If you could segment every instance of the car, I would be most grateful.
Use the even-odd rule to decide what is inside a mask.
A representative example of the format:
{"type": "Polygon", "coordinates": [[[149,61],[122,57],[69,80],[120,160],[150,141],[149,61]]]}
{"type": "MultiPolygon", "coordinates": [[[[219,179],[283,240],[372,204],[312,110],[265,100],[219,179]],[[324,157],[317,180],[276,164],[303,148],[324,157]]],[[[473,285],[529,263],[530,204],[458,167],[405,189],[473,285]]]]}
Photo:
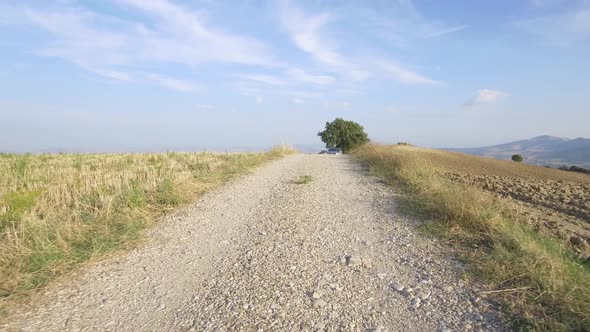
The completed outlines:
{"type": "Polygon", "coordinates": [[[342,154],[342,150],[338,148],[330,148],[327,150],[327,154],[340,155],[342,154]]]}

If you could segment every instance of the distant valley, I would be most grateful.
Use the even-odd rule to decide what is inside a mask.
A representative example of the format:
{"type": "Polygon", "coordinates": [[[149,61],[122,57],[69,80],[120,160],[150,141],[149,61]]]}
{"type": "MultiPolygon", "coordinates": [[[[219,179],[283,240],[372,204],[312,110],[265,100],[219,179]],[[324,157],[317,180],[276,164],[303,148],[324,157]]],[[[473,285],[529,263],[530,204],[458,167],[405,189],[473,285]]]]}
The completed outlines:
{"type": "Polygon", "coordinates": [[[476,148],[464,148],[444,149],[447,150],[492,158],[509,160],[513,154],[519,154],[523,156],[526,163],[557,167],[565,165],[569,166],[574,165],[586,168],[590,168],[590,139],[586,138],[579,138],[571,139],[544,135],[529,139],[516,141],[498,145],[476,148]]]}

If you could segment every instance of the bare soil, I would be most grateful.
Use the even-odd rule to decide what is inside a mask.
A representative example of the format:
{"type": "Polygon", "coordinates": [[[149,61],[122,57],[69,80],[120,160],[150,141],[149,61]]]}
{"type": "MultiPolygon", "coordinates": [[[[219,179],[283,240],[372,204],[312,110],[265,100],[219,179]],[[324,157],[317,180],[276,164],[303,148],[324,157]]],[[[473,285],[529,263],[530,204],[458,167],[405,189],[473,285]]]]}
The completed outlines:
{"type": "Polygon", "coordinates": [[[515,205],[515,210],[530,224],[536,228],[545,230],[553,235],[565,240],[583,258],[590,256],[590,249],[588,245],[590,241],[590,184],[573,182],[546,180],[530,177],[529,178],[451,173],[447,173],[448,178],[454,181],[477,187],[512,201],[515,205]]]}

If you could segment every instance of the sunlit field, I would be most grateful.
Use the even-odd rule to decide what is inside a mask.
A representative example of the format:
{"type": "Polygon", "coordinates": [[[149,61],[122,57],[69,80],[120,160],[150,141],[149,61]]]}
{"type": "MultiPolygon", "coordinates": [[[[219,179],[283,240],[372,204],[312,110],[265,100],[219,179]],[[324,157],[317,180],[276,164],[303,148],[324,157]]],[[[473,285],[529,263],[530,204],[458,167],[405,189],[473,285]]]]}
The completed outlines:
{"type": "Polygon", "coordinates": [[[156,222],[160,216],[180,205],[190,202],[203,193],[261,164],[292,152],[289,148],[281,147],[266,153],[233,153],[221,154],[205,152],[200,153],[106,154],[54,154],[30,155],[0,154],[0,309],[5,308],[6,304],[35,290],[57,276],[79,264],[132,245],[141,237],[142,230],[156,222]]]}

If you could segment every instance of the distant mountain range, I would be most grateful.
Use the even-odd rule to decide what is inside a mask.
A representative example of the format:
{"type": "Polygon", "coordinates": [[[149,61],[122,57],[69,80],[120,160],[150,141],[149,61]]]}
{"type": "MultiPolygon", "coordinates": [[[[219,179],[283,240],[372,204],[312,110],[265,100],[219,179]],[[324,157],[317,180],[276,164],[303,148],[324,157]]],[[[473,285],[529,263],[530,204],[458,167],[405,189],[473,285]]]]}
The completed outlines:
{"type": "Polygon", "coordinates": [[[578,138],[572,139],[543,135],[531,139],[516,141],[498,145],[478,148],[466,148],[444,149],[458,152],[499,159],[504,159],[509,160],[513,154],[519,154],[523,156],[525,162],[533,164],[553,166],[574,165],[586,168],[590,168],[590,139],[584,138],[578,138]]]}

